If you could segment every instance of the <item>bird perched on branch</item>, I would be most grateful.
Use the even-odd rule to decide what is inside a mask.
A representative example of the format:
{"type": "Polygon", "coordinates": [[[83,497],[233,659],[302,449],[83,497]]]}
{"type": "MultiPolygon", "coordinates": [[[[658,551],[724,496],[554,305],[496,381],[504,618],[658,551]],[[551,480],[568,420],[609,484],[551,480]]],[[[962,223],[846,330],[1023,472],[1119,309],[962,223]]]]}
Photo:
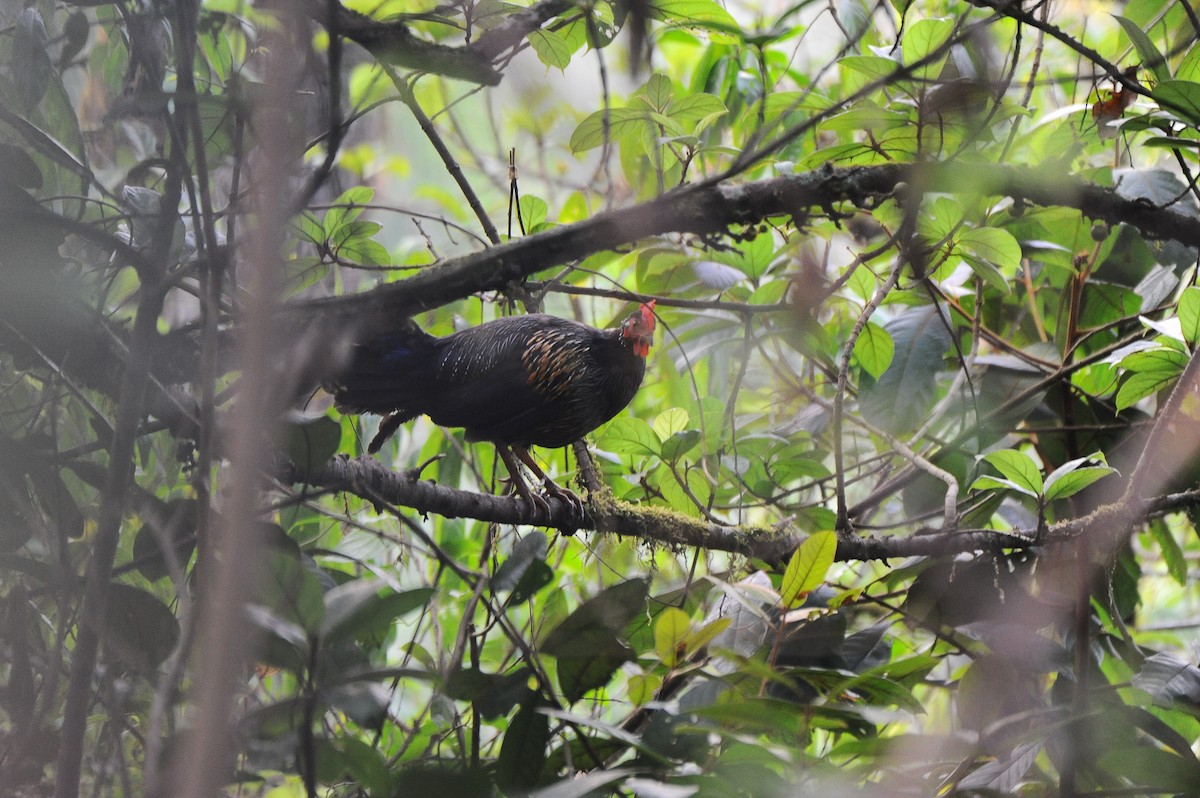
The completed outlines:
{"type": "Polygon", "coordinates": [[[553,483],[527,451],[531,445],[553,448],[568,445],[612,418],[631,401],[642,381],[656,323],[653,301],[642,305],[617,328],[604,330],[545,314],[504,317],[439,339],[414,326],[384,334],[356,347],[347,368],[326,385],[341,412],[381,414],[385,416],[367,450],[374,454],[403,422],[425,414],[439,426],[464,428],[467,440],[494,442],[519,495],[531,505],[549,511],[547,499],[533,493],[521,476],[518,458],[542,481],[547,495],[565,500],[581,512],[582,503],[576,494],[553,483]]]}

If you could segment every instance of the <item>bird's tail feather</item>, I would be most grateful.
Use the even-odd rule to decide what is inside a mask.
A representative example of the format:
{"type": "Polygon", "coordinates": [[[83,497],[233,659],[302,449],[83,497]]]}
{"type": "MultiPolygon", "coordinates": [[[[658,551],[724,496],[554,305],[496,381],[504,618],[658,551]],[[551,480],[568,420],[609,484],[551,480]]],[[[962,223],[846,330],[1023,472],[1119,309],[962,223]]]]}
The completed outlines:
{"type": "Polygon", "coordinates": [[[337,376],[327,381],[326,389],[333,394],[340,410],[352,412],[394,413],[398,416],[397,425],[421,413],[418,406],[422,403],[430,372],[435,366],[438,339],[427,334],[414,325],[378,337],[355,347],[349,363],[337,376]]]}

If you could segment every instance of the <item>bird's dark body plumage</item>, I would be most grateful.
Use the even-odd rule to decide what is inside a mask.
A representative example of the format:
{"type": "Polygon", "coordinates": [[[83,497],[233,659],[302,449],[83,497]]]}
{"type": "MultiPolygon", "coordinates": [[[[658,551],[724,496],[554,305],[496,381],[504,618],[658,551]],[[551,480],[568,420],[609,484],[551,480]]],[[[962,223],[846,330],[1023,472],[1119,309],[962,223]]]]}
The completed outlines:
{"type": "Polygon", "coordinates": [[[342,411],[391,414],[391,428],[422,414],[441,426],[464,428],[468,439],[492,442],[504,446],[564,447],[610,419],[630,402],[644,378],[645,359],[623,328],[599,330],[580,323],[542,314],[501,318],[439,339],[415,328],[389,333],[356,347],[351,363],[331,388],[342,411]]]}
{"type": "Polygon", "coordinates": [[[494,442],[522,499],[549,514],[548,500],[532,493],[520,475],[521,461],[543,482],[546,492],[582,512],[583,504],[575,494],[556,485],[529,454],[528,446],[560,447],[572,443],[614,416],[630,402],[642,381],[655,326],[654,302],[643,305],[614,330],[602,330],[544,314],[502,318],[441,338],[431,336],[413,325],[356,346],[348,367],[326,385],[342,412],[368,412],[386,415],[368,449],[374,453],[403,422],[424,414],[441,426],[465,428],[467,439],[494,442]]]}

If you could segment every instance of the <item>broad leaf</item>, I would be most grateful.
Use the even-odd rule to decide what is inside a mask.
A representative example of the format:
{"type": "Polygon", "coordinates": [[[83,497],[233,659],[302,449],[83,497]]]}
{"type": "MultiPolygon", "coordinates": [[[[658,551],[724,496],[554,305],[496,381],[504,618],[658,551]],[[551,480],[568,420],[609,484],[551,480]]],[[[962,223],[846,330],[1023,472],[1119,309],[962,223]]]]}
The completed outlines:
{"type": "Polygon", "coordinates": [[[890,365],[894,356],[895,347],[891,337],[885,330],[872,322],[867,322],[855,343],[854,352],[855,358],[861,367],[877,380],[881,377],[890,365]]]}
{"type": "Polygon", "coordinates": [[[894,359],[879,380],[861,386],[860,399],[863,415],[872,422],[894,433],[904,433],[923,421],[936,396],[937,374],[941,370],[944,356],[952,343],[945,316],[934,305],[907,310],[885,326],[895,345],[894,359]]]}
{"type": "Polygon", "coordinates": [[[1009,480],[1022,490],[1033,495],[1041,495],[1044,490],[1044,486],[1041,470],[1030,456],[1020,451],[1008,449],[989,453],[981,458],[995,467],[1009,480]]]}
{"type": "Polygon", "coordinates": [[[794,607],[802,603],[804,597],[823,583],[828,570],[834,561],[837,548],[837,534],[831,531],[824,531],[811,534],[792,555],[784,575],[780,592],[782,604],[786,607],[794,607]]]}

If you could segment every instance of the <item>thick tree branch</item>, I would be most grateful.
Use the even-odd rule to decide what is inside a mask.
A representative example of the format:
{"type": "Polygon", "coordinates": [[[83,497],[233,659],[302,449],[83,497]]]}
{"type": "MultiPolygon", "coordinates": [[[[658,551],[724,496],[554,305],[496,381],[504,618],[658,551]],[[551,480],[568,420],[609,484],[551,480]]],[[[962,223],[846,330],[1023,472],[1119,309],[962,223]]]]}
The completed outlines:
{"type": "Polygon", "coordinates": [[[520,45],[528,34],[539,29],[548,21],[571,9],[576,4],[568,0],[543,0],[528,8],[517,10],[507,15],[502,23],[484,32],[468,48],[490,59],[495,59],[507,50],[520,45]]]}
{"type": "MultiPolygon", "coordinates": [[[[384,63],[490,86],[500,84],[503,75],[492,65],[494,61],[510,49],[520,46],[528,35],[574,6],[569,0],[543,0],[529,7],[506,14],[500,24],[483,32],[475,41],[461,47],[453,47],[424,40],[413,34],[403,19],[376,20],[344,7],[339,3],[335,4],[333,26],[336,32],[357,43],[384,63]]],[[[305,0],[305,11],[316,22],[327,25],[329,18],[324,0],[305,0]]]]}
{"type": "MultiPolygon", "coordinates": [[[[333,25],[337,28],[330,33],[339,34],[354,41],[384,63],[490,86],[499,85],[502,75],[493,68],[489,55],[485,52],[463,47],[452,47],[427,41],[413,34],[403,20],[376,20],[346,8],[338,3],[334,5],[333,25]]],[[[304,12],[316,22],[326,24],[329,20],[328,8],[324,0],[307,0],[303,4],[304,12]]]]}
{"type": "MultiPolygon", "coordinates": [[[[284,474],[285,481],[350,493],[370,501],[381,501],[451,518],[470,518],[485,522],[546,527],[570,533],[582,528],[674,546],[689,546],[744,555],[781,564],[807,535],[790,525],[780,527],[726,526],[710,523],[660,508],[639,507],[602,495],[589,497],[582,522],[561,499],[549,499],[551,513],[548,519],[515,498],[459,490],[421,479],[419,469],[395,473],[373,458],[338,455],[318,471],[303,476],[293,471],[284,474]]],[[[881,560],[913,556],[936,556],[1001,549],[1022,549],[1034,546],[1037,529],[1005,531],[966,530],[881,538],[846,535],[838,540],[838,561],[881,560]]],[[[1039,543],[1051,543],[1070,540],[1093,529],[1136,523],[1147,518],[1200,503],[1200,490],[1166,495],[1148,501],[1120,502],[1100,508],[1090,515],[1054,524],[1039,543]]]]}
{"type": "Polygon", "coordinates": [[[310,324],[316,313],[337,324],[361,323],[372,329],[394,326],[397,319],[484,291],[498,291],[539,272],[607,250],[618,249],[649,237],[673,233],[719,235],[738,225],[750,225],[775,216],[792,216],[800,225],[813,207],[832,211],[842,203],[864,204],[892,193],[898,183],[919,183],[923,191],[1018,197],[1032,204],[1074,208],[1095,219],[1137,227],[1149,239],[1172,239],[1189,246],[1200,247],[1200,219],[1138,200],[1125,199],[1112,190],[1052,170],[975,164],[969,168],[953,163],[834,168],[742,184],[702,183],[688,186],[636,206],[598,214],[583,222],[567,225],[483,251],[454,258],[409,278],[364,293],[295,303],[286,311],[297,323],[310,324]]]}
{"type": "MultiPolygon", "coordinates": [[[[360,328],[360,334],[396,326],[398,319],[485,291],[499,291],[534,274],[603,251],[617,249],[654,236],[676,233],[715,235],[774,216],[790,216],[800,224],[813,207],[831,211],[843,203],[865,204],[891,194],[898,183],[919,181],[924,191],[1018,197],[1030,204],[1074,208],[1095,219],[1137,227],[1149,239],[1171,239],[1200,249],[1200,219],[1139,200],[1124,199],[1114,191],[1052,170],[973,164],[969,169],[952,163],[835,168],[741,184],[714,182],[686,186],[643,204],[598,214],[590,219],[449,260],[409,278],[364,293],[297,302],[282,310],[283,321],[298,329],[309,327],[317,318],[342,331],[360,328]]],[[[187,367],[172,368],[168,375],[161,366],[198,363],[196,347],[175,335],[158,339],[170,348],[169,357],[156,357],[155,374],[162,383],[187,381],[190,371],[187,367]]],[[[117,375],[124,366],[116,353],[74,358],[62,350],[60,367],[77,380],[76,370],[117,375]]],[[[53,330],[25,331],[34,344],[57,355],[63,347],[47,338],[53,330]]],[[[96,337],[73,333],[68,337],[82,344],[96,337]]],[[[13,351],[14,345],[0,336],[0,347],[13,351]]]]}

